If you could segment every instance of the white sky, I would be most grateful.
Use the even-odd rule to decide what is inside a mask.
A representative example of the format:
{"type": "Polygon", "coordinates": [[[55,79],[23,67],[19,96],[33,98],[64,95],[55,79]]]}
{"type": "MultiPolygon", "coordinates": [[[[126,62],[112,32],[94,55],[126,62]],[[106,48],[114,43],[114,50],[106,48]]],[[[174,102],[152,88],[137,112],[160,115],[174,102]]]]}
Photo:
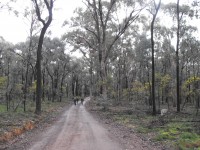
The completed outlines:
{"type": "MultiPolygon", "coordinates": [[[[25,20],[21,17],[17,17],[10,13],[9,15],[8,11],[6,14],[6,10],[0,10],[0,21],[1,19],[0,28],[0,36],[2,36],[5,40],[14,44],[25,41],[28,36],[29,26],[25,20]]],[[[53,14],[53,20],[50,29],[52,32],[52,36],[55,37],[60,37],[65,31],[66,33],[66,29],[62,28],[62,23],[63,25],[64,20],[68,19],[73,16],[73,12],[76,7],[83,5],[81,0],[56,0],[54,7],[56,10],[53,14]]],[[[23,11],[27,4],[27,3],[31,1],[32,0],[17,0],[16,4],[15,2],[15,8],[16,6],[19,10],[23,11]]],[[[170,2],[176,2],[176,0],[162,0],[163,3],[170,2]]],[[[10,1],[8,0],[0,0],[0,1],[4,2],[5,1],[10,1]]],[[[182,0],[185,1],[190,1],[188,0],[182,0]]]]}
{"type": "MultiPolygon", "coordinates": [[[[14,44],[25,41],[28,36],[29,25],[26,22],[22,17],[18,17],[14,16],[11,12],[10,14],[4,10],[0,10],[0,21],[1,19],[0,28],[0,36],[2,36],[5,40],[14,44]]],[[[82,5],[82,0],[56,0],[54,7],[56,10],[54,11],[52,24],[51,24],[50,28],[52,32],[52,36],[55,37],[55,36],[58,37],[64,33],[66,29],[65,27],[65,30],[62,27],[64,20],[68,19],[71,17],[72,17],[74,9],[77,7],[82,5]]],[[[25,10],[24,9],[26,6],[28,1],[30,2],[30,0],[27,1],[21,0],[17,0],[15,6],[21,10],[25,10]]],[[[2,0],[5,1],[10,1],[8,0],[2,0]]]]}

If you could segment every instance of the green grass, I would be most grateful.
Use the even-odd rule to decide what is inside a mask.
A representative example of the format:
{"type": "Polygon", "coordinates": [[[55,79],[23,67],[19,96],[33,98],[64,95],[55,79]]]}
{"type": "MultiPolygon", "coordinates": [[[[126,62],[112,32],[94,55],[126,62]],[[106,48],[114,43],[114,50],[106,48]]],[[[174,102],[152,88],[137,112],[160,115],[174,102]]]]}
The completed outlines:
{"type": "Polygon", "coordinates": [[[178,141],[177,145],[180,150],[188,150],[192,149],[190,150],[196,149],[200,149],[200,135],[198,135],[195,133],[188,132],[184,132],[180,135],[180,139],[178,141]]]}
{"type": "Polygon", "coordinates": [[[200,150],[200,135],[196,134],[193,130],[191,123],[184,122],[180,123],[171,123],[167,124],[164,128],[161,129],[160,127],[159,132],[157,135],[154,139],[154,140],[159,141],[171,141],[175,146],[176,147],[181,150],[194,150],[198,149],[200,150]]]}
{"type": "Polygon", "coordinates": [[[6,106],[5,104],[0,104],[0,113],[5,112],[7,111],[6,106]]]}
{"type": "Polygon", "coordinates": [[[151,137],[153,141],[158,141],[162,142],[167,141],[165,142],[169,143],[174,146],[174,149],[187,150],[200,150],[200,135],[196,134],[194,129],[192,125],[192,123],[186,121],[180,122],[172,122],[166,123],[162,125],[159,124],[159,119],[158,117],[147,116],[143,116],[139,117],[133,114],[134,115],[120,114],[121,113],[113,115],[114,122],[115,121],[128,127],[132,128],[136,131],[145,135],[149,133],[154,133],[156,135],[153,137],[151,137]],[[153,122],[158,123],[158,124],[150,124],[153,122]]]}

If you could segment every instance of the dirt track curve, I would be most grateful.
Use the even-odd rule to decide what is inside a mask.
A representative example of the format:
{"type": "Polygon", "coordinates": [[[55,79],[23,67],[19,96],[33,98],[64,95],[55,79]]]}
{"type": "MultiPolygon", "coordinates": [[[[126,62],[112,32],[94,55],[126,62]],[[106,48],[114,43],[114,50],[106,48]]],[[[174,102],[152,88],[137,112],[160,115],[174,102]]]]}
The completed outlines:
{"type": "Polygon", "coordinates": [[[37,139],[30,148],[27,149],[32,150],[124,150],[121,145],[112,138],[106,129],[101,126],[86,110],[84,105],[78,104],[77,106],[73,106],[63,114],[59,120],[48,130],[40,134],[37,139]]]}

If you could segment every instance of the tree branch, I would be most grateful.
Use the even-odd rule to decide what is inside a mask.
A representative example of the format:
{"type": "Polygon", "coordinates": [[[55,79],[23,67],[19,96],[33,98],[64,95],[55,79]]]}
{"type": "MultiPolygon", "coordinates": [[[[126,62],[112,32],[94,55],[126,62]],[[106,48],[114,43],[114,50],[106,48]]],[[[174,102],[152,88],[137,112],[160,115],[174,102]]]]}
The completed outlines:
{"type": "Polygon", "coordinates": [[[39,21],[42,22],[43,25],[45,25],[45,21],[41,18],[41,15],[40,8],[39,8],[37,0],[34,0],[36,12],[37,16],[39,21]]]}

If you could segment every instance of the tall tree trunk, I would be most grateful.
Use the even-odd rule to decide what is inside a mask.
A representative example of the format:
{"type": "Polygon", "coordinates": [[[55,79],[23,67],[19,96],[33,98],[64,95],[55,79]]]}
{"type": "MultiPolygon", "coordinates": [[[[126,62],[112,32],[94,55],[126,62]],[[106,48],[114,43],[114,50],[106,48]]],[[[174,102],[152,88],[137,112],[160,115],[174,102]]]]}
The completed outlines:
{"type": "Polygon", "coordinates": [[[177,36],[176,51],[176,80],[177,84],[176,88],[177,92],[176,94],[177,98],[177,112],[180,112],[180,88],[179,83],[180,85],[179,70],[179,51],[180,35],[180,18],[179,13],[180,15],[179,4],[179,0],[177,0],[177,36]]]}
{"type": "MultiPolygon", "coordinates": [[[[24,93],[24,102],[23,100],[24,108],[24,113],[26,110],[26,106],[27,92],[28,81],[28,77],[29,71],[28,73],[29,67],[28,62],[26,62],[26,70],[25,77],[24,90],[23,89],[24,93]]],[[[27,61],[28,61],[28,60],[27,59],[27,61]]]]}
{"type": "Polygon", "coordinates": [[[28,89],[27,91],[28,85],[28,81],[29,69],[29,65],[31,65],[30,58],[31,60],[31,54],[32,44],[33,30],[33,19],[31,23],[30,34],[30,38],[28,50],[28,54],[26,62],[26,70],[25,79],[24,94],[24,113],[26,110],[26,103],[27,95],[28,89]]]}
{"type": "Polygon", "coordinates": [[[63,101],[62,100],[63,94],[63,89],[64,77],[62,77],[60,87],[59,102],[63,101]]]}
{"type": "Polygon", "coordinates": [[[41,114],[41,101],[42,87],[41,83],[42,79],[41,64],[42,54],[42,48],[44,36],[47,29],[47,27],[44,27],[41,32],[38,45],[37,54],[37,58],[36,67],[37,71],[36,73],[37,77],[36,90],[36,106],[35,113],[37,114],[41,114]]]}
{"type": "Polygon", "coordinates": [[[93,82],[93,61],[91,57],[90,63],[90,67],[89,71],[90,75],[90,88],[89,86],[90,93],[90,97],[94,96],[93,95],[93,87],[94,89],[93,82]]]}
{"type": "MultiPolygon", "coordinates": [[[[154,54],[154,50],[155,52],[154,47],[154,43],[155,45],[154,40],[154,25],[157,14],[160,7],[161,1],[162,0],[160,0],[158,5],[156,6],[155,4],[155,9],[156,11],[154,15],[153,13],[153,19],[151,23],[151,38],[152,54],[152,95],[153,111],[153,115],[156,115],[156,108],[155,93],[155,69],[154,54]]],[[[154,3],[156,3],[155,0],[154,3]]]]}
{"type": "Polygon", "coordinates": [[[63,69],[64,73],[63,72],[60,85],[60,89],[59,100],[61,103],[63,96],[63,90],[64,80],[67,74],[65,71],[66,71],[66,68],[65,70],[67,64],[65,64],[63,68],[65,68],[63,69]]]}
{"type": "Polygon", "coordinates": [[[118,75],[117,88],[117,103],[119,103],[121,98],[121,63],[120,65],[121,62],[119,57],[118,66],[118,75]]]}
{"type": "MultiPolygon", "coordinates": [[[[63,89],[64,81],[66,74],[63,74],[61,79],[60,88],[59,101],[61,102],[62,101],[63,93],[63,89]]],[[[64,66],[64,68],[65,68],[65,67],[64,66]]]]}
{"type": "Polygon", "coordinates": [[[42,73],[43,79],[42,78],[43,85],[42,96],[42,100],[45,101],[45,96],[46,92],[45,87],[46,87],[45,83],[46,85],[45,78],[45,69],[43,69],[43,75],[42,73]]]}
{"type": "Polygon", "coordinates": [[[9,92],[10,94],[9,90],[10,78],[10,63],[8,60],[8,64],[7,68],[8,70],[7,75],[7,79],[6,92],[6,100],[7,108],[7,112],[10,108],[10,99],[9,92]]]}
{"type": "Polygon", "coordinates": [[[35,113],[39,115],[41,114],[41,101],[42,87],[41,83],[42,79],[41,65],[42,55],[42,48],[43,44],[44,36],[48,28],[52,21],[52,17],[53,3],[55,1],[51,0],[50,1],[44,0],[44,2],[45,4],[49,14],[48,15],[48,19],[46,23],[41,17],[41,13],[39,5],[37,0],[32,1],[34,2],[37,16],[39,21],[43,24],[43,27],[40,34],[38,46],[37,51],[36,69],[37,70],[36,75],[37,75],[36,92],[36,104],[35,113]]]}
{"type": "Polygon", "coordinates": [[[107,78],[106,74],[107,76],[106,71],[106,64],[103,60],[101,63],[102,78],[102,83],[103,81],[102,86],[102,91],[103,99],[106,100],[107,100],[107,78]]]}

